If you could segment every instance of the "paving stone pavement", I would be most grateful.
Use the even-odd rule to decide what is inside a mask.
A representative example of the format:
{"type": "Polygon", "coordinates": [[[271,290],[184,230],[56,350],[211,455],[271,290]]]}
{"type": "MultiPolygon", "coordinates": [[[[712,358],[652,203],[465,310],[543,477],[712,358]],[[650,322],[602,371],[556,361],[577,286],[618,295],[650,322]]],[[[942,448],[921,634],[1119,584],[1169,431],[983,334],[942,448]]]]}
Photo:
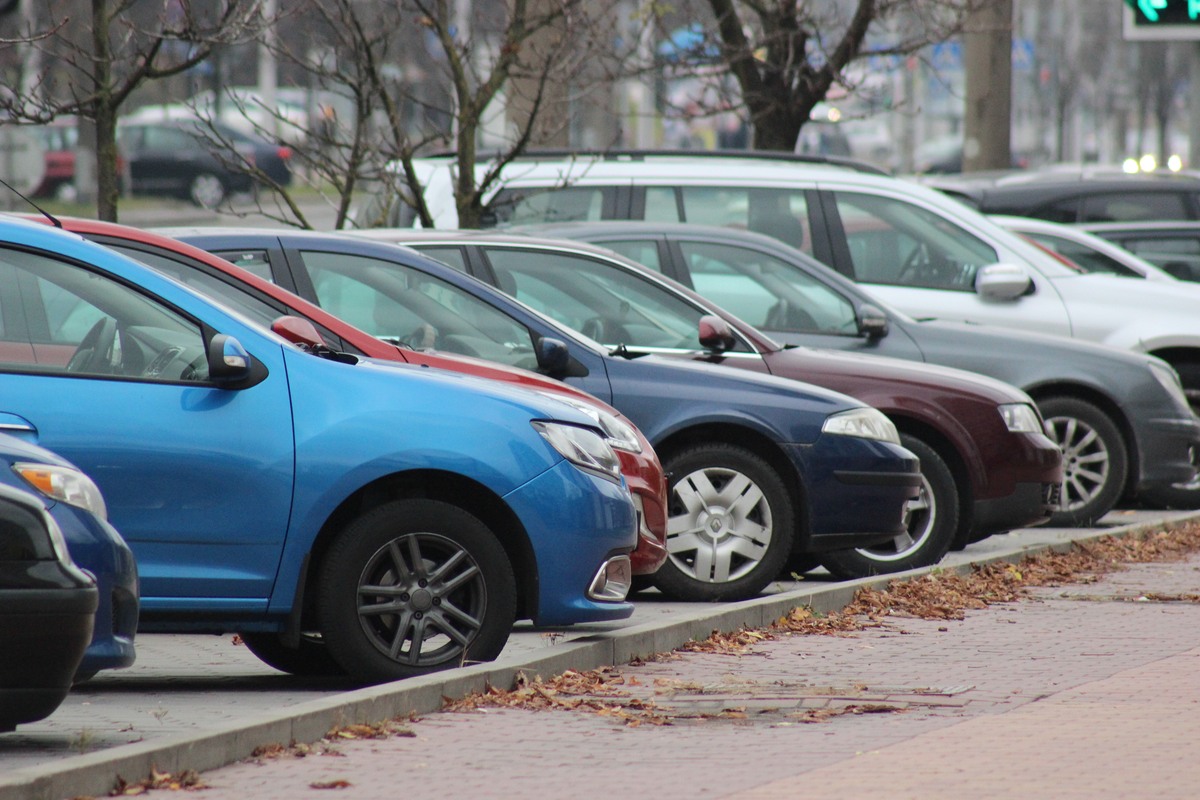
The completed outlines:
{"type": "Polygon", "coordinates": [[[620,668],[625,690],[664,708],[674,724],[629,726],[620,715],[504,709],[432,714],[404,724],[410,735],[381,740],[338,741],[329,751],[244,762],[203,773],[203,800],[321,797],[322,787],[342,798],[568,798],[615,794],[659,800],[710,798],[769,800],[777,798],[1194,798],[1200,791],[1200,761],[1194,754],[1200,735],[1200,603],[1146,601],[1144,595],[1179,596],[1200,594],[1199,554],[1186,562],[1135,565],[1093,583],[1035,591],[1033,598],[969,613],[963,621],[892,620],[886,627],[840,636],[792,636],[760,643],[749,656],[691,653],[620,668]],[[860,707],[811,723],[813,709],[860,707]]]}

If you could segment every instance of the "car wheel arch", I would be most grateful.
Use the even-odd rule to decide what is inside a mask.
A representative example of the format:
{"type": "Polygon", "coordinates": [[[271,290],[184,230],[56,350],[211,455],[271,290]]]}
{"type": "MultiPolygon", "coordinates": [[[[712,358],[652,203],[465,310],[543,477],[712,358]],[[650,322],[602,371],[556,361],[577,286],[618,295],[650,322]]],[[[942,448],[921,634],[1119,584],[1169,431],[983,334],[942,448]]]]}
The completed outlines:
{"type": "Polygon", "coordinates": [[[960,507],[960,519],[969,525],[971,521],[976,482],[980,479],[986,480],[986,472],[981,472],[982,464],[969,465],[961,450],[945,433],[917,419],[887,412],[887,414],[901,435],[908,435],[919,439],[936,452],[954,475],[967,474],[971,476],[971,480],[965,483],[957,483],[960,507]]]}
{"type": "Polygon", "coordinates": [[[1127,496],[1137,487],[1140,477],[1141,453],[1128,415],[1122,407],[1106,393],[1093,388],[1075,384],[1051,383],[1025,390],[1040,408],[1045,401],[1053,399],[1074,399],[1092,404],[1105,413],[1120,432],[1128,456],[1127,473],[1123,496],[1127,496]]]}
{"type": "Polygon", "coordinates": [[[483,484],[458,474],[436,470],[415,470],[381,477],[361,487],[343,500],[323,524],[312,545],[302,578],[303,592],[301,629],[308,629],[314,622],[317,577],[324,557],[335,539],[351,522],[374,508],[399,499],[424,499],[440,501],[458,507],[479,519],[496,535],[509,558],[518,586],[518,619],[531,614],[538,608],[539,577],[532,544],[523,525],[504,500],[483,484]]]}

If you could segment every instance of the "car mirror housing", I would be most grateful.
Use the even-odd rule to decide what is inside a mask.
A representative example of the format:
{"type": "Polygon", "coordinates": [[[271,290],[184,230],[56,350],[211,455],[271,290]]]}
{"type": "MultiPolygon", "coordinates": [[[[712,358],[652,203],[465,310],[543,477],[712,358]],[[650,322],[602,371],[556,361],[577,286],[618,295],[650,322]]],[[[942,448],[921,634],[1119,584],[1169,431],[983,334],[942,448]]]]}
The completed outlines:
{"type": "Polygon", "coordinates": [[[700,318],[698,325],[698,335],[699,343],[707,350],[718,353],[731,349],[736,345],[732,329],[726,321],[714,315],[705,315],[700,318]]]}
{"type": "Polygon", "coordinates": [[[1012,263],[997,263],[981,267],[976,275],[975,284],[976,292],[986,299],[1006,301],[1015,299],[1027,293],[1032,287],[1032,279],[1024,266],[1012,263]]]}
{"type": "Polygon", "coordinates": [[[266,369],[254,359],[236,338],[225,334],[215,334],[207,346],[207,360],[210,380],[223,388],[236,389],[246,388],[259,382],[266,376],[266,369]]]}
{"type": "Polygon", "coordinates": [[[543,337],[537,341],[536,352],[537,363],[540,369],[550,375],[561,375],[566,373],[570,364],[570,354],[567,345],[561,340],[549,337],[543,337]]]}
{"type": "Polygon", "coordinates": [[[314,325],[307,319],[289,315],[280,317],[271,323],[271,330],[288,341],[312,349],[324,347],[326,343],[314,325]]]}
{"type": "Polygon", "coordinates": [[[889,334],[889,318],[883,310],[872,304],[863,304],[857,309],[856,318],[858,330],[860,334],[871,340],[881,339],[889,334]]]}

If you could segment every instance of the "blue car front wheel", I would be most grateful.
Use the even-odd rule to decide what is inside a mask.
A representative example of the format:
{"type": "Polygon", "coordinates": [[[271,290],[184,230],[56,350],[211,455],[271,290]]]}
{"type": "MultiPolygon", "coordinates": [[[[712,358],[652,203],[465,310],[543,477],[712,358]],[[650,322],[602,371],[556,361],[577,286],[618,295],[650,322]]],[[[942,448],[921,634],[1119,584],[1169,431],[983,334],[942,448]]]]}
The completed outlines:
{"type": "Polygon", "coordinates": [[[324,557],[319,579],[318,612],[322,637],[332,656],[352,677],[369,682],[391,681],[497,657],[507,642],[516,614],[516,582],[507,554],[495,535],[478,518],[451,504],[433,500],[415,499],[387,503],[364,513],[345,528],[324,557]]]}

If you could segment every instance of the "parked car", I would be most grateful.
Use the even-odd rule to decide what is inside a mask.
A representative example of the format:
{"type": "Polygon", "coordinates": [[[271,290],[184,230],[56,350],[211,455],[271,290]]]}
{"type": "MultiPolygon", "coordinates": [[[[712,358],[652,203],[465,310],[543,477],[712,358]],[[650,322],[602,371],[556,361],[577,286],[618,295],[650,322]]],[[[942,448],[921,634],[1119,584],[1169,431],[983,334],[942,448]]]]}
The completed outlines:
{"type": "MultiPolygon", "coordinates": [[[[140,576],[142,631],[282,633],[294,673],[346,672],[360,682],[391,680],[497,656],[518,617],[551,626],[629,617],[629,555],[637,539],[634,508],[616,456],[592,417],[547,395],[453,373],[301,347],[134,260],[69,233],[27,221],[0,220],[0,280],[17,304],[0,334],[0,418],[77,465],[101,487],[113,523],[136,554],[140,576]]],[[[293,333],[307,323],[287,317],[273,327],[293,333]]]]}
{"type": "Polygon", "coordinates": [[[1123,497],[1147,503],[1189,508],[1200,505],[1200,487],[1187,487],[1200,437],[1200,424],[1194,421],[1174,371],[1158,358],[1098,344],[990,326],[911,318],[824,265],[770,236],[730,228],[676,223],[604,222],[541,226],[544,233],[598,244],[612,249],[692,288],[781,342],[920,361],[979,372],[1020,388],[1034,398],[1065,458],[1064,504],[1050,524],[1073,525],[1095,519],[1123,497]]]}
{"type": "Polygon", "coordinates": [[[669,478],[668,547],[673,556],[653,575],[653,584],[672,597],[699,601],[752,597],[778,576],[791,555],[818,555],[875,544],[905,533],[904,514],[920,483],[917,459],[900,445],[895,427],[880,412],[848,396],[792,381],[659,357],[612,351],[468,275],[407,249],[337,234],[202,228],[170,231],[171,235],[259,271],[349,322],[376,335],[523,367],[535,367],[536,344],[550,338],[566,343],[566,351],[540,362],[541,369],[613,404],[643,431],[659,454],[669,478]]]}
{"type": "MultiPolygon", "coordinates": [[[[612,406],[561,381],[494,362],[397,346],[364,332],[277,285],[207,252],[174,239],[124,225],[80,218],[62,217],[57,220],[63,227],[142,262],[226,304],[268,328],[281,314],[304,318],[317,327],[322,342],[309,345],[326,346],[338,352],[465,373],[503,381],[554,394],[581,407],[608,436],[608,442],[620,458],[623,475],[633,497],[638,516],[639,541],[630,558],[634,577],[653,575],[666,559],[666,483],[663,468],[649,441],[612,406]]],[[[248,647],[257,651],[274,645],[274,636],[244,635],[248,647]]],[[[29,215],[25,218],[50,224],[45,217],[29,215]]],[[[287,328],[281,334],[293,335],[287,328]]]]}
{"type": "Polygon", "coordinates": [[[1081,224],[1077,226],[1082,232],[1097,236],[1153,264],[1161,270],[1181,280],[1194,282],[1200,280],[1200,221],[1157,221],[1097,223],[1081,224]]]}
{"type": "Polygon", "coordinates": [[[1120,167],[1104,165],[1058,165],[1035,170],[986,172],[930,177],[923,182],[984,213],[1034,217],[1062,223],[1085,222],[1200,219],[1200,174],[1165,171],[1126,173],[1120,167]]]}
{"type": "Polygon", "coordinates": [[[1186,276],[1172,274],[1129,250],[1086,229],[1088,226],[1062,224],[1034,218],[991,215],[991,219],[1006,229],[1019,234],[1067,260],[1084,272],[1094,272],[1152,280],[1169,281],[1186,276]]]}
{"type": "Polygon", "coordinates": [[[53,713],[69,693],[76,670],[92,637],[99,598],[94,579],[74,565],[61,532],[41,501],[28,492],[0,484],[0,602],[0,733],[14,730],[17,725],[37,721],[53,713]]]}
{"type": "Polygon", "coordinates": [[[251,191],[261,186],[289,186],[292,176],[290,148],[235,129],[221,122],[194,117],[160,116],[149,110],[122,118],[118,127],[118,140],[123,156],[127,160],[132,194],[164,195],[187,199],[204,208],[216,208],[226,201],[228,194],[251,191]]]}
{"type": "Polygon", "coordinates": [[[0,435],[0,463],[8,468],[0,470],[0,483],[41,496],[64,539],[73,562],[95,580],[99,597],[92,638],[77,669],[75,683],[88,680],[101,670],[125,668],[133,664],[137,655],[134,642],[138,620],[138,573],[133,553],[120,535],[107,521],[107,509],[101,491],[88,476],[57,455],[21,439],[34,436],[34,432],[23,428],[19,421],[11,421],[0,435]]]}
{"type": "MultiPolygon", "coordinates": [[[[1200,403],[1200,319],[1194,313],[1200,290],[1187,283],[1133,282],[1106,275],[1082,273],[939,191],[853,166],[795,162],[785,158],[709,156],[691,151],[666,155],[630,153],[531,156],[506,165],[499,188],[486,198],[497,222],[520,223],[614,219],[711,224],[741,227],[774,236],[869,288],[874,295],[915,316],[983,323],[1085,339],[1159,356],[1176,368],[1195,409],[1200,403]]],[[[439,157],[413,164],[428,189],[426,197],[437,227],[455,227],[457,219],[449,177],[452,161],[439,157]]]]}
{"type": "Polygon", "coordinates": [[[740,319],[683,286],[608,250],[575,242],[508,232],[450,232],[374,229],[358,235],[405,244],[486,280],[569,328],[580,329],[609,348],[639,355],[655,353],[801,380],[848,394],[884,412],[900,432],[902,444],[920,457],[923,481],[921,498],[910,510],[908,535],[873,547],[822,557],[821,562],[837,575],[914,567],[936,564],[953,544],[960,547],[994,533],[1045,523],[1059,507],[1063,470],[1060,448],[1045,436],[1043,424],[1028,396],[1008,385],[964,371],[806,348],[783,347],[740,319]],[[703,324],[711,330],[698,338],[703,324]]]}

